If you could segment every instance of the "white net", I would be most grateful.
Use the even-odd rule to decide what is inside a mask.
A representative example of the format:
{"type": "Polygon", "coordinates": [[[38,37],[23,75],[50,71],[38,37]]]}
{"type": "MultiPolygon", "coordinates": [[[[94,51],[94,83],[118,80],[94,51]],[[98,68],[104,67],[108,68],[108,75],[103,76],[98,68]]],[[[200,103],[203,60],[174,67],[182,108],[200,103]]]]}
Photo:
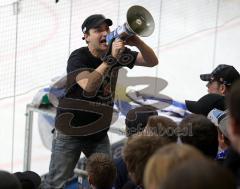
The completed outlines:
{"type": "MultiPolygon", "coordinates": [[[[1,150],[7,153],[0,157],[0,169],[7,169],[11,166],[8,161],[22,162],[24,147],[24,133],[25,119],[24,114],[26,103],[31,102],[33,94],[28,93],[50,83],[51,79],[65,74],[67,61],[70,53],[80,47],[86,45],[82,38],[81,25],[86,17],[92,14],[103,14],[107,17],[112,19],[113,23],[112,30],[126,21],[126,14],[129,7],[133,5],[139,5],[145,7],[153,16],[155,23],[155,31],[151,36],[142,39],[153,48],[159,58],[159,66],[151,68],[136,67],[132,70],[120,70],[116,97],[122,100],[130,100],[123,96],[128,86],[138,89],[147,88],[147,94],[154,96],[159,94],[168,96],[175,100],[183,101],[185,99],[197,99],[206,93],[206,88],[199,78],[199,74],[208,73],[219,64],[232,64],[239,72],[240,64],[240,0],[127,0],[61,0],[57,3],[53,0],[0,0],[0,108],[1,121],[0,134],[1,150]],[[27,93],[26,97],[20,95],[27,93]],[[16,153],[21,155],[15,157],[16,153]]],[[[37,166],[42,167],[41,162],[37,166]]]]}
{"type": "MultiPolygon", "coordinates": [[[[81,24],[85,18],[91,14],[97,13],[101,13],[112,19],[114,23],[113,28],[118,25],[123,24],[126,20],[126,12],[129,7],[136,4],[143,6],[150,11],[155,20],[156,28],[152,36],[144,39],[158,53],[162,50],[176,46],[189,40],[193,37],[197,37],[205,32],[215,33],[208,42],[214,44],[216,25],[220,30],[239,21],[240,11],[240,2],[236,0],[226,1],[212,1],[200,0],[196,1],[188,0],[175,0],[149,1],[145,0],[137,1],[129,1],[125,0],[117,1],[102,1],[98,0],[94,1],[61,0],[56,5],[55,1],[43,0],[23,0],[21,1],[8,1],[0,3],[0,30],[1,34],[0,39],[0,55],[1,65],[0,74],[1,78],[0,83],[1,88],[0,93],[0,99],[28,92],[30,90],[48,83],[54,77],[65,73],[65,69],[68,56],[71,51],[85,44],[82,40],[81,24]]],[[[211,53],[219,53],[213,50],[211,53]]],[[[215,62],[209,64],[213,66],[215,62]]]]}

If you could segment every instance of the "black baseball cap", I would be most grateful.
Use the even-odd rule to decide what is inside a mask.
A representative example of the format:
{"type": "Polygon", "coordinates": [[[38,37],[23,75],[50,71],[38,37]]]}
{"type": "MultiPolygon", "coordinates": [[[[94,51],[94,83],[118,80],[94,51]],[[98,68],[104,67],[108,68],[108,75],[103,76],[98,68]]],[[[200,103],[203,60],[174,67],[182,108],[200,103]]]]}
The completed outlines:
{"type": "Polygon", "coordinates": [[[95,14],[93,15],[92,15],[86,18],[82,25],[82,32],[85,33],[89,30],[89,29],[98,27],[99,26],[103,23],[105,22],[108,26],[111,26],[113,24],[111,19],[105,18],[106,17],[101,14],[95,14]]]}
{"type": "Polygon", "coordinates": [[[196,114],[201,114],[207,116],[210,111],[215,108],[216,108],[223,111],[226,110],[225,103],[225,97],[221,95],[217,94],[210,93],[206,95],[205,95],[202,97],[197,101],[193,101],[185,100],[186,106],[189,111],[196,114]]]}
{"type": "Polygon", "coordinates": [[[200,76],[201,80],[206,81],[217,81],[226,85],[232,85],[236,80],[240,78],[240,75],[238,71],[232,66],[224,64],[220,64],[211,72],[213,73],[205,74],[201,74],[200,76]]]}

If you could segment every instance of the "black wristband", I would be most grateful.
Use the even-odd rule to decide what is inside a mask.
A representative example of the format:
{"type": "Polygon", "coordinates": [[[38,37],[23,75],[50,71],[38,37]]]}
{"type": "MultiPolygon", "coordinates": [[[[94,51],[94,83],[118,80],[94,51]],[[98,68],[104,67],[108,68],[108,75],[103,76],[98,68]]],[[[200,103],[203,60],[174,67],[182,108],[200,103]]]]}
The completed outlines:
{"type": "Polygon", "coordinates": [[[111,55],[108,55],[101,58],[102,61],[107,63],[109,65],[113,65],[117,63],[117,59],[111,55]]]}
{"type": "Polygon", "coordinates": [[[134,56],[132,54],[128,53],[123,53],[119,59],[118,58],[118,63],[122,66],[126,66],[130,64],[130,62],[131,64],[134,59],[134,56]]]}

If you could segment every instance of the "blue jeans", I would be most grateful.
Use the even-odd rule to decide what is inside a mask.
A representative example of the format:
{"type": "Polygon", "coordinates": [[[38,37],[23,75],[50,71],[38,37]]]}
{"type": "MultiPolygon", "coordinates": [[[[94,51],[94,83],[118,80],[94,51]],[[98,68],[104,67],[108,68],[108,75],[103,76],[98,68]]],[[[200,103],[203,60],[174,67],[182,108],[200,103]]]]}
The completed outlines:
{"type": "Polygon", "coordinates": [[[90,140],[82,139],[77,136],[71,136],[65,135],[59,132],[56,132],[56,136],[53,140],[52,147],[52,152],[50,164],[49,168],[49,172],[46,177],[42,184],[41,188],[46,189],[58,189],[63,188],[66,181],[73,176],[73,171],[79,159],[81,152],[83,152],[87,158],[94,153],[102,153],[111,154],[110,149],[110,144],[109,140],[108,135],[98,141],[94,141],[90,140]]]}

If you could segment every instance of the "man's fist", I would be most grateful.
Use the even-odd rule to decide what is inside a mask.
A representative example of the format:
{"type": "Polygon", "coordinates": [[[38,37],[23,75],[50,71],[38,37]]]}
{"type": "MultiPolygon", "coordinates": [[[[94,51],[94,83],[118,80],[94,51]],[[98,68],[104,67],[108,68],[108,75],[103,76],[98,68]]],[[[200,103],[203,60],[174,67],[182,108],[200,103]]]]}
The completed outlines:
{"type": "Polygon", "coordinates": [[[125,48],[125,43],[124,41],[120,39],[115,39],[117,40],[113,41],[112,46],[112,56],[117,59],[119,59],[121,56],[125,48]]]}

